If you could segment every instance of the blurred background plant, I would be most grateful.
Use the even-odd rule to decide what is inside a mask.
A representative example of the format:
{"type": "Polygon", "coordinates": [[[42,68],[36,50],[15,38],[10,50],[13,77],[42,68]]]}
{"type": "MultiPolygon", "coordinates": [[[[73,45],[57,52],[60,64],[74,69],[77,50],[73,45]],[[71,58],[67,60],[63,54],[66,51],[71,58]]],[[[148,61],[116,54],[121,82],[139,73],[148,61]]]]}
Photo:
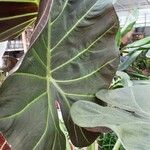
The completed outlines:
{"type": "MultiPolygon", "coordinates": [[[[150,37],[145,37],[145,35],[141,33],[138,32],[138,34],[135,32],[140,29],[134,27],[136,23],[139,14],[137,9],[134,9],[129,15],[126,20],[126,22],[123,28],[120,28],[116,36],[116,43],[120,50],[120,64],[111,85],[110,84],[110,89],[113,89],[122,88],[126,86],[131,86],[137,84],[150,84],[150,80],[149,82],[150,76],[150,37]]],[[[101,135],[98,140],[98,149],[101,150],[112,150],[114,147],[118,139],[117,135],[113,132],[109,132],[111,133],[106,133],[101,135]]],[[[118,150],[125,150],[121,144],[118,150]]]]}
{"type": "MultiPolygon", "coordinates": [[[[118,137],[117,139],[117,135],[113,132],[109,133],[103,134],[99,137],[98,142],[98,149],[101,150],[112,150],[114,148],[115,142],[116,144],[118,137]]],[[[117,150],[125,150],[122,145],[121,145],[119,149],[117,150]]]]}

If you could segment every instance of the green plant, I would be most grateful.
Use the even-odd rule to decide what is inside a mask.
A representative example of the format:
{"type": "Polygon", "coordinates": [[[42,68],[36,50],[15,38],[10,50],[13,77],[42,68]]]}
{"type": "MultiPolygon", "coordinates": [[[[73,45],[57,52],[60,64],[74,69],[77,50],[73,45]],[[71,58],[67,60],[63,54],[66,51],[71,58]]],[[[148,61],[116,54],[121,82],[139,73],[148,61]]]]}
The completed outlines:
{"type": "MultiPolygon", "coordinates": [[[[99,99],[107,103],[107,106],[104,107],[90,102],[76,102],[73,106],[71,110],[72,117],[74,122],[80,126],[86,128],[91,128],[91,131],[95,132],[95,127],[97,131],[99,127],[107,127],[112,129],[117,135],[116,137],[114,133],[103,134],[99,139],[100,143],[100,149],[105,150],[117,150],[121,149],[140,150],[142,149],[145,150],[149,149],[149,145],[144,141],[150,136],[149,127],[148,129],[149,123],[149,119],[146,118],[149,117],[149,113],[146,112],[149,107],[148,101],[149,93],[149,81],[132,81],[129,79],[133,78],[133,73],[129,75],[122,71],[118,71],[115,76],[109,90],[102,90],[96,94],[99,99]],[[134,107],[138,107],[138,111],[135,111],[134,107]],[[144,90],[144,95],[140,91],[144,90]],[[89,121],[88,118],[92,118],[93,119],[89,121]],[[124,147],[123,149],[122,144],[124,147]]],[[[149,36],[139,41],[137,41],[124,47],[121,52],[129,53],[128,58],[124,62],[120,64],[119,69],[122,70],[127,70],[131,64],[133,68],[133,66],[140,67],[136,64],[142,60],[146,58],[145,55],[149,49],[149,36]],[[143,57],[139,54],[143,54],[143,50],[145,53],[143,57]]],[[[148,79],[148,77],[144,76],[140,71],[138,75],[137,71],[134,75],[139,79],[148,79]]]]}
{"type": "MultiPolygon", "coordinates": [[[[149,49],[149,37],[143,39],[128,45],[122,49],[121,48],[121,53],[128,53],[127,56],[128,57],[124,62],[120,64],[119,69],[109,89],[104,89],[99,91],[96,95],[100,100],[106,103],[105,107],[91,102],[79,101],[74,104],[71,109],[71,114],[74,122],[80,126],[89,129],[94,132],[99,130],[100,133],[102,127],[107,127],[113,130],[113,133],[112,133],[104,134],[99,138],[100,144],[100,149],[105,150],[112,150],[110,149],[117,150],[121,149],[132,150],[145,150],[150,149],[149,143],[147,141],[150,137],[150,131],[149,124],[150,126],[149,120],[150,114],[149,110],[150,106],[148,98],[149,98],[150,94],[149,95],[150,84],[149,80],[141,81],[134,81],[129,79],[135,79],[135,77],[138,79],[150,79],[141,73],[139,69],[140,68],[139,63],[141,66],[140,62],[144,62],[149,68],[149,63],[146,58],[145,55],[148,57],[149,49]],[[131,71],[129,75],[121,71],[125,70],[129,73],[128,71],[129,67],[136,69],[136,72],[132,72],[132,76],[131,77],[131,71]],[[89,120],[90,117],[93,120],[89,120]],[[114,132],[117,134],[117,136],[114,134],[114,132]]],[[[124,32],[119,31],[116,37],[116,41],[119,46],[120,44],[120,40],[123,35],[127,32],[132,29],[132,28],[136,21],[124,27],[124,32]]]]}
{"type": "Polygon", "coordinates": [[[133,63],[141,53],[145,51],[147,54],[147,52],[150,48],[150,37],[146,37],[146,38],[136,41],[133,43],[129,44],[121,50],[121,53],[126,53],[127,55],[126,54],[127,59],[122,63],[120,64],[119,69],[120,70],[126,70],[132,63],[133,65],[133,63]]]}
{"type": "Polygon", "coordinates": [[[116,36],[116,42],[119,47],[120,47],[121,59],[121,61],[118,70],[123,71],[125,71],[130,76],[132,80],[145,80],[149,79],[150,61],[149,56],[150,50],[149,52],[150,46],[150,37],[147,37],[143,39],[133,42],[130,44],[125,45],[127,46],[122,47],[121,44],[121,40],[128,32],[133,30],[135,24],[137,19],[138,19],[138,13],[137,9],[136,9],[132,11],[127,19],[127,20],[123,28],[120,28],[116,36]]]}
{"type": "Polygon", "coordinates": [[[126,21],[123,27],[120,27],[117,33],[116,38],[116,42],[119,48],[121,44],[121,40],[128,32],[132,31],[135,25],[139,15],[139,13],[138,9],[135,9],[131,11],[129,15],[128,17],[127,15],[126,21]]]}
{"type": "Polygon", "coordinates": [[[58,150],[60,149],[65,150],[66,146],[65,137],[59,125],[59,119],[57,114],[57,110],[55,106],[55,102],[58,101],[60,105],[64,121],[71,140],[75,146],[82,147],[90,145],[98,137],[99,133],[90,132],[74,124],[70,116],[70,108],[74,102],[79,100],[92,101],[96,101],[95,93],[99,91],[100,89],[109,87],[118,65],[118,51],[115,44],[115,35],[118,28],[118,19],[112,4],[110,0],[86,0],[82,1],[78,0],[74,1],[64,1],[56,0],[51,2],[50,0],[42,0],[40,6],[40,16],[31,41],[31,47],[24,59],[19,69],[5,80],[0,89],[0,130],[4,135],[15,150],[27,150],[34,149],[47,150],[51,149],[58,150]],[[52,6],[51,12],[50,14],[50,9],[52,6]]]}
{"type": "MultiPolygon", "coordinates": [[[[99,145],[99,150],[112,150],[114,147],[116,143],[118,138],[116,134],[113,132],[109,132],[111,133],[105,133],[101,135],[98,141],[99,145]]],[[[121,146],[117,149],[120,150],[124,150],[123,146],[121,146]]]]}
{"type": "Polygon", "coordinates": [[[127,86],[132,86],[133,84],[129,75],[126,73],[122,71],[117,71],[115,76],[111,84],[109,89],[115,89],[127,86]]]}
{"type": "Polygon", "coordinates": [[[108,104],[106,107],[101,106],[93,103],[91,102],[79,101],[75,103],[72,107],[71,112],[72,117],[74,122],[80,126],[86,128],[91,128],[91,130],[96,127],[98,131],[98,127],[107,127],[113,130],[117,135],[119,139],[123,145],[125,149],[134,150],[146,150],[150,149],[150,147],[147,139],[149,139],[150,137],[150,120],[149,122],[150,116],[150,107],[149,98],[150,94],[149,93],[150,85],[133,85],[135,86],[120,88],[121,89],[109,90],[102,90],[100,91],[96,94],[99,99],[102,100],[108,104]],[[88,119],[90,116],[92,119],[92,121],[88,119]],[[145,91],[143,92],[140,91],[145,91]]]}

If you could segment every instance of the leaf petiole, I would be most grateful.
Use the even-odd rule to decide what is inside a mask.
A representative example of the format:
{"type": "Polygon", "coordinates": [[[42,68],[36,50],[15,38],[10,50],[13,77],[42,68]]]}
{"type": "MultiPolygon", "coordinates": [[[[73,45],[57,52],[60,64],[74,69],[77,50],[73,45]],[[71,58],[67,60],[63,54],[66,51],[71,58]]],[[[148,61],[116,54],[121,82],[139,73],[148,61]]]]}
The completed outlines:
{"type": "Polygon", "coordinates": [[[119,149],[121,145],[121,142],[119,138],[114,146],[113,150],[119,150],[119,149]]]}

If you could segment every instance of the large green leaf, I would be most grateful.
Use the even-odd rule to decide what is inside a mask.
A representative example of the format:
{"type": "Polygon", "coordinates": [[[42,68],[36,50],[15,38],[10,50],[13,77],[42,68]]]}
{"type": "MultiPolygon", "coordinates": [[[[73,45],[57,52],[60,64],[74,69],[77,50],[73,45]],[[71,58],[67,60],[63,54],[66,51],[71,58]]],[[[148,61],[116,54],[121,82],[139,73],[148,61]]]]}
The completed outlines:
{"type": "Polygon", "coordinates": [[[129,87],[126,87],[114,90],[103,90],[99,91],[96,95],[99,99],[101,99],[107,103],[108,103],[114,106],[114,105],[120,108],[122,107],[127,110],[137,112],[137,113],[142,111],[144,114],[144,111],[146,115],[146,113],[150,113],[150,108],[149,101],[148,96],[149,98],[149,93],[150,85],[146,84],[148,85],[137,85],[129,87]],[[140,92],[143,91],[145,92],[140,92]]]}
{"type": "Polygon", "coordinates": [[[150,104],[149,99],[150,95],[149,91],[150,89],[150,85],[136,85],[132,87],[128,87],[112,90],[100,90],[100,92],[98,92],[97,97],[99,98],[108,104],[108,106],[107,107],[103,107],[99,105],[89,102],[85,102],[79,101],[75,103],[72,107],[71,111],[71,115],[75,123],[82,127],[89,128],[93,128],[89,130],[94,131],[93,127],[94,128],[98,129],[96,130],[98,131],[100,127],[107,127],[113,130],[118,136],[126,150],[146,150],[150,149],[149,141],[150,137],[150,104]],[[89,118],[93,118],[91,119],[89,121],[89,118]]]}
{"type": "Polygon", "coordinates": [[[115,45],[115,36],[118,26],[118,20],[115,12],[110,0],[68,0],[64,1],[54,0],[50,17],[48,19],[47,9],[51,0],[45,1],[45,4],[43,8],[43,12],[34,33],[32,43],[34,43],[27,54],[21,66],[16,73],[12,74],[4,83],[0,89],[0,130],[7,138],[13,149],[18,150],[28,150],[32,149],[47,150],[53,149],[58,150],[60,149],[65,150],[65,137],[62,133],[59,126],[59,119],[57,115],[57,111],[55,105],[55,100],[59,101],[61,107],[63,118],[71,139],[74,145],[81,147],[89,145],[97,138],[98,134],[96,133],[92,133],[75,125],[70,118],[70,108],[73,103],[79,100],[85,100],[94,101],[96,92],[103,88],[108,88],[118,65],[118,51],[115,45]],[[39,36],[39,30],[46,20],[47,19],[49,20],[39,36]]]}
{"type": "Polygon", "coordinates": [[[14,38],[19,35],[20,35],[20,33],[24,31],[26,27],[27,27],[35,22],[37,15],[38,8],[39,2],[39,0],[0,0],[0,41],[2,41],[14,38]]]}

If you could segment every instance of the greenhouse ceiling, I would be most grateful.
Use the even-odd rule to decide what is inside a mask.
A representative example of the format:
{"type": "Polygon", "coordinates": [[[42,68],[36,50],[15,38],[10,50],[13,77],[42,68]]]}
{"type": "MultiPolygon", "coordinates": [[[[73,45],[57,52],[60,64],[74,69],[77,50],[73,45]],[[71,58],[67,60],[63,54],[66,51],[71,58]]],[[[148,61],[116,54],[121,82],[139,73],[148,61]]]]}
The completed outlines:
{"type": "Polygon", "coordinates": [[[127,17],[131,14],[134,9],[138,9],[137,10],[139,13],[138,19],[136,25],[138,27],[143,26],[141,27],[146,26],[150,26],[150,0],[118,0],[115,5],[115,8],[119,17],[121,27],[122,26],[125,24],[127,17]]]}
{"type": "Polygon", "coordinates": [[[150,7],[150,0],[119,0],[116,2],[116,6],[115,6],[117,11],[127,11],[132,9],[136,7],[139,9],[141,9],[145,8],[150,7]]]}

